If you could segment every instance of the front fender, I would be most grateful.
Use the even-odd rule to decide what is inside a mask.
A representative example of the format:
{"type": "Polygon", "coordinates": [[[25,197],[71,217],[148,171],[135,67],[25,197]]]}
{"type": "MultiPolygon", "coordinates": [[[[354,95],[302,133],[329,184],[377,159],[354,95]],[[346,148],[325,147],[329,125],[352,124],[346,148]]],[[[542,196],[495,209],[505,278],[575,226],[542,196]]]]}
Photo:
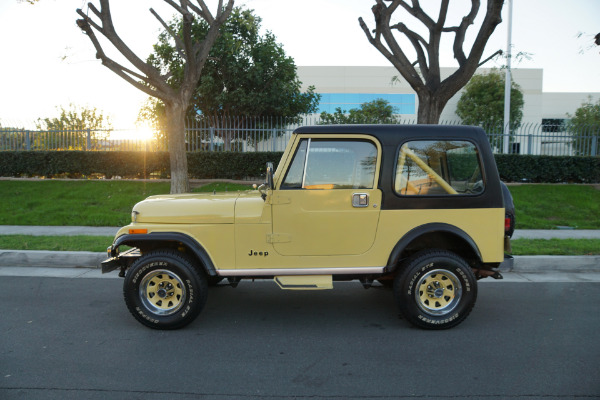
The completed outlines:
{"type": "Polygon", "coordinates": [[[166,243],[179,243],[191,251],[194,256],[199,260],[208,276],[217,276],[216,270],[212,261],[208,254],[201,244],[191,237],[182,233],[172,232],[157,232],[145,234],[125,234],[118,237],[111,246],[110,256],[114,258],[119,256],[118,251],[119,246],[124,245],[132,247],[142,248],[145,245],[150,245],[155,244],[160,245],[166,243]]]}

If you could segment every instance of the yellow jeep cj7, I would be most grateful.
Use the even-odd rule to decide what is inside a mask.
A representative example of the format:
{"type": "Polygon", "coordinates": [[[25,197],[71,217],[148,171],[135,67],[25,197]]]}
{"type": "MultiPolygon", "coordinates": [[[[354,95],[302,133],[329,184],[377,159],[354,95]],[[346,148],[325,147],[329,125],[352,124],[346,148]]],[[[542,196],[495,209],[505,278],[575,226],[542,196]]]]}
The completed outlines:
{"type": "Polygon", "coordinates": [[[118,269],[124,278],[124,296],[127,307],[138,321],[151,328],[164,329],[180,328],[192,322],[205,305],[209,286],[217,284],[225,278],[233,288],[243,279],[272,279],[283,289],[332,289],[334,281],[359,280],[367,289],[375,282],[392,287],[399,310],[407,321],[422,328],[441,329],[453,327],[463,321],[473,309],[477,295],[477,280],[488,276],[502,278],[496,270],[504,260],[514,226],[514,208],[510,194],[499,178],[491,148],[483,130],[475,127],[447,126],[342,125],[301,127],[293,133],[276,171],[267,164],[267,182],[256,191],[220,194],[153,195],[133,207],[131,224],[120,229],[108,251],[110,258],[102,263],[103,273],[118,269]],[[121,252],[120,246],[132,247],[121,252]]]}

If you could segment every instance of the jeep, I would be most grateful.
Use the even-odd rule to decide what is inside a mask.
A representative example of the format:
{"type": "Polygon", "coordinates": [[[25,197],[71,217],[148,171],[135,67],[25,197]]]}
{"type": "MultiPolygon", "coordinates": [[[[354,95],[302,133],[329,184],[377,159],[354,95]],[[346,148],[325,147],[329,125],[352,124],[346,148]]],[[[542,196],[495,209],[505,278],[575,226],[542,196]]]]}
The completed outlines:
{"type": "Polygon", "coordinates": [[[392,288],[401,317],[420,328],[441,329],[453,327],[465,320],[474,306],[477,295],[477,280],[486,277],[501,278],[498,268],[510,250],[510,239],[515,223],[512,199],[506,187],[500,180],[491,149],[484,131],[479,127],[411,125],[334,125],[300,127],[293,132],[276,170],[268,162],[265,183],[251,192],[150,196],[133,207],[131,224],[120,229],[108,250],[109,258],[101,264],[103,274],[118,269],[124,280],[124,298],[129,311],[142,324],[155,329],[176,329],[191,323],[205,306],[209,287],[225,279],[234,288],[242,280],[271,279],[282,289],[300,290],[331,289],[336,281],[359,280],[366,289],[375,284],[392,288]]]}

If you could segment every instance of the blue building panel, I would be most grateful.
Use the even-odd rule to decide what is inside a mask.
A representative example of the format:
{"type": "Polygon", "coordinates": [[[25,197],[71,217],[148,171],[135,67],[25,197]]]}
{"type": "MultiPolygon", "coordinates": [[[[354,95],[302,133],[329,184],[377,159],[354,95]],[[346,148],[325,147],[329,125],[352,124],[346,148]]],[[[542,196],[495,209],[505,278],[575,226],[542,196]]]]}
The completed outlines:
{"type": "Polygon", "coordinates": [[[320,93],[321,95],[318,112],[322,112],[335,113],[337,107],[347,111],[360,108],[361,104],[379,99],[387,100],[394,109],[394,114],[401,114],[406,115],[415,114],[416,106],[416,94],[376,94],[354,93],[320,93]]]}

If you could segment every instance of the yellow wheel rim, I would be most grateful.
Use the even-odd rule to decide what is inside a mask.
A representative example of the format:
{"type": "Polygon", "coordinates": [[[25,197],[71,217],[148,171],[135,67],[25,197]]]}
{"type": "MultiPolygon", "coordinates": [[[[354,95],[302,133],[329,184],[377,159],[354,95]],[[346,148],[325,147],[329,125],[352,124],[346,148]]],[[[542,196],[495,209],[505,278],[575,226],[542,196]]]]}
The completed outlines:
{"type": "Polygon", "coordinates": [[[185,301],[186,297],[185,287],[180,277],[171,271],[163,270],[155,270],[147,274],[142,280],[140,286],[140,298],[142,302],[149,311],[158,315],[170,315],[178,311],[185,301]]]}
{"type": "Polygon", "coordinates": [[[417,290],[415,293],[416,301],[420,309],[428,314],[436,316],[449,314],[457,306],[460,301],[462,294],[462,286],[459,280],[455,274],[445,269],[438,269],[429,272],[422,277],[417,285],[417,290]]]}

